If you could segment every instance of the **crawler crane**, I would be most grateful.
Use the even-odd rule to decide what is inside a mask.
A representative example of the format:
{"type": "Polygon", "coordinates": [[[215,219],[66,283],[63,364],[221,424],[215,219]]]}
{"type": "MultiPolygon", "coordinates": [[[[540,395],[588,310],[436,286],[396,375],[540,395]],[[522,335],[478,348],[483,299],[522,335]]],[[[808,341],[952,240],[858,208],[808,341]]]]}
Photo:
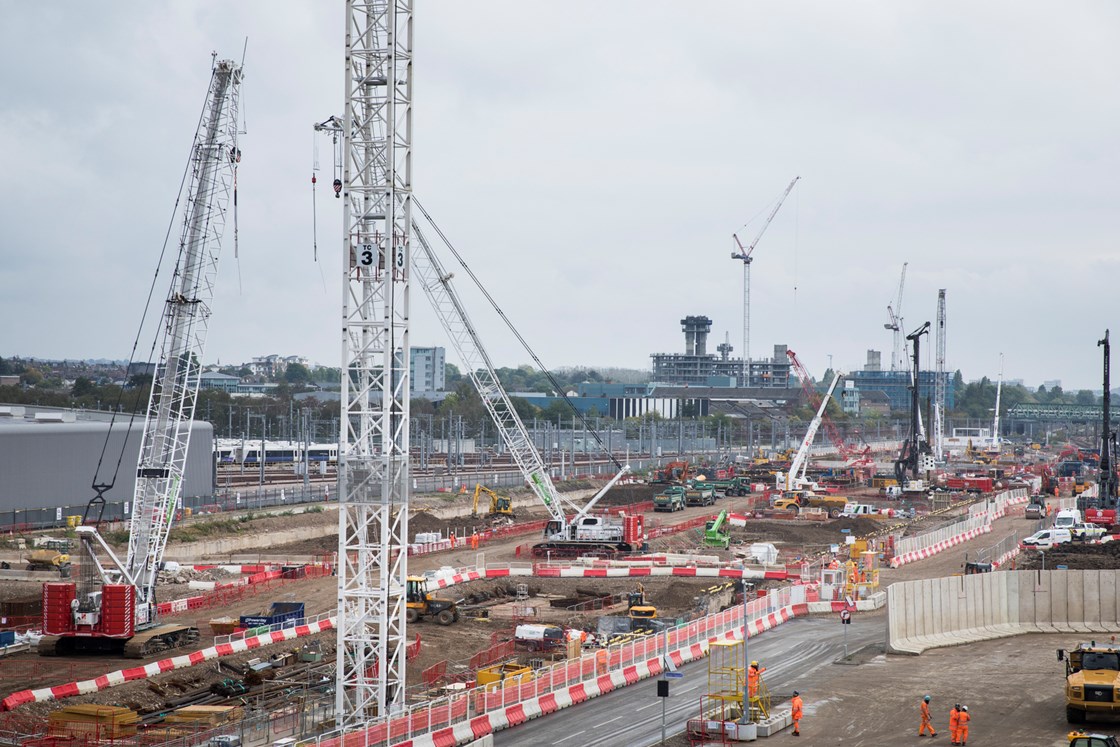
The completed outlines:
{"type": "Polygon", "coordinates": [[[181,491],[200,376],[200,366],[211,309],[222,236],[239,159],[237,116],[242,67],[231,60],[215,61],[206,102],[194,140],[177,263],[159,331],[162,355],[154,373],[140,449],[131,509],[128,554],[122,561],[96,529],[110,484],[94,485],[98,495],[90,502],[83,525],[76,529],[82,544],[78,582],[46,583],[43,593],[43,633],[38,652],[49,655],[74,650],[114,651],[135,659],[198,640],[198,630],[187,625],[158,625],[155,593],[158,573],[181,491]]]}

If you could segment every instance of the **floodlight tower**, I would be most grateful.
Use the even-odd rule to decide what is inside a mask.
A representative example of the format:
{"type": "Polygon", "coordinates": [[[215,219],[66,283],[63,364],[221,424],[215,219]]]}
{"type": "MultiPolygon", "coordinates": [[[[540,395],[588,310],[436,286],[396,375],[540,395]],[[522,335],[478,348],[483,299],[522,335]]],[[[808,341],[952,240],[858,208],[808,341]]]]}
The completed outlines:
{"type": "Polygon", "coordinates": [[[407,558],[409,403],[409,291],[411,220],[412,54],[412,0],[346,0],[345,107],[342,129],[343,261],[341,419],[339,442],[339,532],[336,697],[336,717],[343,726],[393,714],[402,707],[405,687],[405,633],[407,558]]]}

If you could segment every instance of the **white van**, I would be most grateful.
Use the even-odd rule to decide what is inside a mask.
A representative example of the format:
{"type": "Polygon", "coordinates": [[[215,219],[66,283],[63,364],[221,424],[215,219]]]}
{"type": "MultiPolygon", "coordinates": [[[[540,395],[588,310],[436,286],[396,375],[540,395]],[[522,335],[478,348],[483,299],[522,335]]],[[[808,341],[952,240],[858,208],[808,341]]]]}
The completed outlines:
{"type": "Polygon", "coordinates": [[[1050,548],[1058,544],[1067,543],[1072,541],[1072,536],[1069,529],[1057,528],[1041,530],[1023,539],[1021,542],[1022,546],[1044,549],[1050,548]]]}
{"type": "Polygon", "coordinates": [[[1056,517],[1054,525],[1055,528],[1070,529],[1074,526],[1083,522],[1081,511],[1077,509],[1067,509],[1059,512],[1056,517]]]}

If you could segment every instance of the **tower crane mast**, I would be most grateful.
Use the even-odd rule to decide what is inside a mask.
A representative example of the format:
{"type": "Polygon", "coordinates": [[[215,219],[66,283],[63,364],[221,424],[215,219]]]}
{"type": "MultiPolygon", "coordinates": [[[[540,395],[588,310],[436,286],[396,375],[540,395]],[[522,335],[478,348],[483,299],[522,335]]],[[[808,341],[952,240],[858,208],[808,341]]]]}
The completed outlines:
{"type": "Polygon", "coordinates": [[[336,687],[336,714],[343,727],[397,713],[404,704],[409,484],[409,312],[412,217],[412,0],[347,0],[344,59],[345,109],[342,121],[342,270],[342,350],[339,445],[339,548],[336,687]]]}
{"type": "Polygon", "coordinates": [[[909,366],[905,354],[903,339],[905,335],[902,309],[903,293],[908,262],[904,262],[900,276],[899,284],[896,298],[893,304],[888,304],[887,309],[889,317],[889,322],[884,324],[884,328],[893,332],[893,349],[891,363],[891,371],[909,370],[909,366]]]}
{"type": "MultiPolygon", "coordinates": [[[[158,332],[160,357],[154,372],[138,459],[129,527],[128,554],[122,562],[91,524],[77,528],[86,562],[79,584],[51,585],[44,593],[44,637],[40,643],[40,653],[57,653],[70,648],[113,650],[123,646],[124,655],[139,657],[161,648],[182,645],[198,638],[198,630],[185,626],[156,626],[155,590],[158,573],[181,492],[223,235],[240,155],[238,144],[238,109],[242,67],[230,59],[214,62],[205,106],[193,142],[178,257],[158,332]],[[64,601],[67,615],[55,608],[64,601]]],[[[105,508],[103,494],[112,485],[94,485],[99,492],[87,511],[105,508]]]]}
{"type": "Polygon", "coordinates": [[[750,361],[750,270],[753,259],[753,251],[777,214],[786,199],[800,178],[796,175],[786,188],[755,237],[747,247],[743,246],[736,233],[732,237],[739,251],[731,253],[731,258],[741,260],[743,264],[743,285],[744,291],[743,316],[743,350],[742,379],[741,386],[749,388],[750,361]]]}

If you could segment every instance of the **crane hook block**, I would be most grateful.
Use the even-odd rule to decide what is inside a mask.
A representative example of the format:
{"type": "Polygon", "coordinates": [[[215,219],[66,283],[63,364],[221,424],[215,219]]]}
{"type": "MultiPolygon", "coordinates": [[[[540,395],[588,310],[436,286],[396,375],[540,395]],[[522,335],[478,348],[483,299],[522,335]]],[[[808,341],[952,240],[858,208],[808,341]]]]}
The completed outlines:
{"type": "Polygon", "coordinates": [[[336,178],[333,183],[333,186],[336,198],[339,198],[342,190],[342,183],[341,179],[336,178]]]}

